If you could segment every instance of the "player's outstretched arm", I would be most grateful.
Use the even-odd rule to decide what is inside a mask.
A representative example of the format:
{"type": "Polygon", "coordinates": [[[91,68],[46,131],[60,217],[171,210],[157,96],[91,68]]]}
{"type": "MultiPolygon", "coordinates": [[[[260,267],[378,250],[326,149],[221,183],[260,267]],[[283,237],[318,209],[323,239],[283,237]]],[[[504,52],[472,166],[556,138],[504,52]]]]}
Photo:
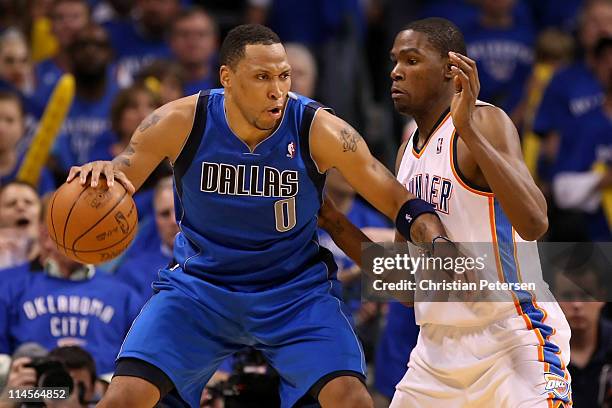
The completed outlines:
{"type": "Polygon", "coordinates": [[[483,182],[494,192],[509,220],[521,237],[527,240],[534,240],[542,236],[548,228],[546,200],[535,183],[524,161],[516,128],[505,112],[498,108],[489,106],[476,107],[477,96],[480,88],[476,63],[468,57],[455,53],[449,53],[450,60],[456,65],[452,67],[456,91],[451,104],[451,113],[454,125],[459,135],[460,141],[466,144],[468,153],[466,159],[476,170],[469,172],[477,178],[479,174],[484,177],[483,182]]]}
{"type": "Polygon", "coordinates": [[[353,188],[377,209],[396,223],[396,228],[407,238],[416,243],[429,245],[436,236],[445,236],[445,231],[439,219],[431,206],[408,192],[382,164],[372,156],[363,138],[349,125],[341,119],[323,110],[319,110],[313,122],[310,137],[310,144],[312,155],[320,171],[323,172],[333,167],[337,168],[353,188]]]}
{"type": "Polygon", "coordinates": [[[161,161],[167,158],[173,163],[179,154],[191,130],[198,96],[192,95],[169,103],[157,109],[144,119],[135,132],[125,150],[111,161],[96,161],[71,168],[67,181],[79,176],[81,184],[85,184],[89,174],[91,174],[91,186],[95,188],[102,173],[110,186],[116,178],[132,194],[140,187],[161,161]]]}

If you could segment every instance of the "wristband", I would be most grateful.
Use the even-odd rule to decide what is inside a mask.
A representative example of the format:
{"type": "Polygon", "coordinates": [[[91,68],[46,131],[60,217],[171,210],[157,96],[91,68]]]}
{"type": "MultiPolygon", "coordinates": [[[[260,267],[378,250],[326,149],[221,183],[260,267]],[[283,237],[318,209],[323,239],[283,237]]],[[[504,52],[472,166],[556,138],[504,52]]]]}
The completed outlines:
{"type": "Polygon", "coordinates": [[[395,224],[398,231],[408,240],[412,242],[410,234],[411,227],[419,216],[428,213],[437,215],[433,205],[421,199],[416,198],[407,201],[403,204],[398,213],[395,224]]]}

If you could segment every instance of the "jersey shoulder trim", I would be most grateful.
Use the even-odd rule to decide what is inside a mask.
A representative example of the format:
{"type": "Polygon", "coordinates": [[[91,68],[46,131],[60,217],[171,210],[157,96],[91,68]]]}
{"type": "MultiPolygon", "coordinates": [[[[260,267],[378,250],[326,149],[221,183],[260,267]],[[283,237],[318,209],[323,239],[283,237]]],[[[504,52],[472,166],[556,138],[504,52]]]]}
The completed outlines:
{"type": "Polygon", "coordinates": [[[203,138],[207,120],[208,103],[211,90],[207,90],[199,93],[196,106],[192,128],[187,138],[181,151],[174,164],[174,173],[176,188],[179,196],[182,196],[182,191],[181,178],[185,175],[195,156],[203,138]]]}
{"type": "Polygon", "coordinates": [[[479,186],[467,179],[461,171],[458,164],[457,155],[457,147],[459,135],[455,128],[451,137],[450,150],[450,164],[453,174],[460,184],[467,190],[473,193],[480,195],[489,197],[493,197],[494,194],[490,188],[479,186]]]}
{"type": "Polygon", "coordinates": [[[305,165],[309,177],[316,187],[318,192],[320,202],[322,202],[322,193],[326,177],[326,173],[321,173],[317,165],[312,156],[310,149],[310,136],[312,124],[317,113],[320,109],[328,110],[333,114],[334,111],[315,101],[311,101],[305,105],[299,129],[299,135],[300,151],[301,157],[305,165]]]}

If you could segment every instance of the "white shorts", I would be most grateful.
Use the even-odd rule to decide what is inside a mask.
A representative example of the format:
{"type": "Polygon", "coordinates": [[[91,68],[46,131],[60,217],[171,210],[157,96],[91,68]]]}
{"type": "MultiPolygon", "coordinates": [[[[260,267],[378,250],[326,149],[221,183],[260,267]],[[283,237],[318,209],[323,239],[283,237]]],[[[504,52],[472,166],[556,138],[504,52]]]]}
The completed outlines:
{"type": "Polygon", "coordinates": [[[463,408],[502,408],[554,408],[571,406],[571,379],[566,368],[570,355],[569,341],[570,337],[570,327],[557,303],[546,303],[525,312],[482,327],[459,327],[435,325],[424,325],[421,329],[417,344],[411,354],[407,372],[397,386],[390,408],[426,407],[463,408]]]}

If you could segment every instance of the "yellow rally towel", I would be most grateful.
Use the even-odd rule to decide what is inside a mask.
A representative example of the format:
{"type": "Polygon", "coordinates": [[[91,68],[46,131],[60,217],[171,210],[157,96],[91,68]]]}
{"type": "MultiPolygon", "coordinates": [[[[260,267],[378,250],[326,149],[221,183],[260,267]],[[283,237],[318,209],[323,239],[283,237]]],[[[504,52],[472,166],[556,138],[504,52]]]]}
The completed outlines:
{"type": "MultiPolygon", "coordinates": [[[[609,187],[602,190],[602,207],[608,223],[610,230],[612,230],[612,187],[609,187]]],[[[609,167],[605,164],[601,162],[595,163],[593,168],[595,172],[600,173],[605,173],[609,167]]]]}
{"type": "Polygon", "coordinates": [[[37,186],[42,169],[46,162],[51,148],[56,137],[71,106],[75,91],[75,82],[74,77],[70,74],[64,74],[57,83],[38,126],[38,128],[17,175],[17,179],[32,184],[30,185],[37,186]]]}

